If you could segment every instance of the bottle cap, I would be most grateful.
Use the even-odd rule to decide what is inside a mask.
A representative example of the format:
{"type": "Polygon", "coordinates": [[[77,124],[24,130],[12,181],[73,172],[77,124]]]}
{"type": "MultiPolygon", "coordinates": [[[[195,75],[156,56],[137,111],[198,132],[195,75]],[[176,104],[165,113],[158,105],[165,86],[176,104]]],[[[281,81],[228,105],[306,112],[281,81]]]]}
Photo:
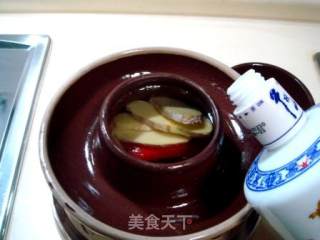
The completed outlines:
{"type": "Polygon", "coordinates": [[[234,113],[238,119],[245,127],[251,131],[264,147],[271,149],[280,146],[293,136],[298,132],[305,120],[305,115],[303,110],[278,82],[273,78],[265,80],[261,74],[252,69],[250,69],[242,75],[228,88],[227,93],[231,101],[235,107],[234,113]]]}

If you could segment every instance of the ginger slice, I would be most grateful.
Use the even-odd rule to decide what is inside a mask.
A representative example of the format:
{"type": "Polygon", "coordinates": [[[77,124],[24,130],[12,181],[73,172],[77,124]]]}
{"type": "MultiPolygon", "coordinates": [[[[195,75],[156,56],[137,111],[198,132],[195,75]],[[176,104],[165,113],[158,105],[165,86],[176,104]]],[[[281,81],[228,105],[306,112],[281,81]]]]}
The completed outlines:
{"type": "Polygon", "coordinates": [[[182,136],[172,134],[153,130],[154,131],[143,131],[133,130],[127,129],[115,128],[112,133],[119,141],[134,143],[146,145],[161,146],[165,146],[174,144],[178,144],[185,143],[189,141],[189,139],[182,136]]]}
{"type": "Polygon", "coordinates": [[[151,131],[152,129],[147,125],[140,121],[139,121],[132,116],[131,114],[125,113],[119,113],[121,114],[117,114],[114,118],[114,126],[115,128],[131,130],[146,131],[151,131]]]}
{"type": "Polygon", "coordinates": [[[153,105],[148,102],[140,100],[138,100],[129,103],[126,107],[129,112],[131,112],[134,117],[146,124],[150,126],[151,128],[165,132],[170,133],[176,134],[187,137],[187,138],[194,137],[206,136],[206,135],[210,134],[213,128],[212,124],[208,118],[204,118],[203,124],[198,125],[194,126],[188,126],[174,122],[174,121],[170,120],[162,115],[155,109],[153,105]]]}
{"type": "Polygon", "coordinates": [[[189,125],[201,124],[202,122],[202,113],[199,111],[195,109],[188,106],[182,102],[175,99],[170,98],[166,97],[153,97],[150,99],[150,103],[164,116],[174,121],[182,124],[189,125]]]}

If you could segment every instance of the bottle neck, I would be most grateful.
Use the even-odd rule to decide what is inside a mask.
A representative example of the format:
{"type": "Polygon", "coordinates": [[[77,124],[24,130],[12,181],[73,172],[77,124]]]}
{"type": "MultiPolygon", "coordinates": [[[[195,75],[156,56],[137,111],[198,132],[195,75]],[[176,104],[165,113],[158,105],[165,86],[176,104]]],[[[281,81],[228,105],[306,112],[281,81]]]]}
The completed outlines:
{"type": "Polygon", "coordinates": [[[246,128],[250,130],[263,146],[268,149],[274,149],[282,145],[293,137],[294,137],[304,124],[306,119],[304,111],[302,109],[296,102],[282,87],[274,78],[269,79],[265,82],[264,78],[253,70],[249,70],[231,85],[227,92],[231,100],[236,107],[234,113],[239,120],[246,128]]]}
{"type": "Polygon", "coordinates": [[[294,126],[281,136],[277,139],[277,141],[272,144],[268,146],[263,146],[267,149],[271,151],[274,150],[275,150],[284,145],[296,136],[303,127],[305,125],[307,118],[305,113],[302,114],[300,120],[296,122],[294,126]]]}

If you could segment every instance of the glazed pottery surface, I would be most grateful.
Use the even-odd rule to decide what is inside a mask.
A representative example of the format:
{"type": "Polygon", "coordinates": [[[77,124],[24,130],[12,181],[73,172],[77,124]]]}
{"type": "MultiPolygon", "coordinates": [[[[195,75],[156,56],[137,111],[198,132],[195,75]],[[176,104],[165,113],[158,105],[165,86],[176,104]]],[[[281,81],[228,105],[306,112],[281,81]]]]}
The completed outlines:
{"type": "Polygon", "coordinates": [[[177,75],[160,73],[152,73],[126,80],[111,91],[105,99],[95,122],[93,131],[92,140],[88,142],[88,150],[95,162],[107,162],[104,173],[109,182],[129,199],[135,202],[139,202],[159,215],[168,214],[197,214],[199,218],[207,213],[199,200],[203,198],[203,186],[209,179],[223,141],[219,114],[213,99],[207,94],[203,88],[195,84],[194,81],[177,75]],[[147,100],[154,96],[169,96],[183,101],[204,112],[214,125],[213,131],[208,136],[191,140],[188,146],[191,151],[188,155],[160,162],[143,161],[132,156],[124,149],[121,143],[112,136],[112,131],[115,115],[124,111],[127,104],[135,100],[147,100]]]}

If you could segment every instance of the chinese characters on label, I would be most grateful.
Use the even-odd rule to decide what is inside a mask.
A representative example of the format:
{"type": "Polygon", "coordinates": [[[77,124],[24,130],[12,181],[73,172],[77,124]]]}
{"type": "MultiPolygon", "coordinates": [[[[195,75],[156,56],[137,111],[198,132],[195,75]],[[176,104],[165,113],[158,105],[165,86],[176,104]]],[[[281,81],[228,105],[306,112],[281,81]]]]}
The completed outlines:
{"type": "Polygon", "coordinates": [[[186,229],[188,225],[192,224],[193,220],[193,219],[198,218],[197,216],[193,215],[163,215],[160,217],[153,214],[148,215],[150,216],[145,217],[140,214],[134,215],[136,214],[131,214],[129,217],[128,225],[128,229],[131,230],[159,230],[170,229],[175,230],[178,228],[184,230],[186,229]]]}

